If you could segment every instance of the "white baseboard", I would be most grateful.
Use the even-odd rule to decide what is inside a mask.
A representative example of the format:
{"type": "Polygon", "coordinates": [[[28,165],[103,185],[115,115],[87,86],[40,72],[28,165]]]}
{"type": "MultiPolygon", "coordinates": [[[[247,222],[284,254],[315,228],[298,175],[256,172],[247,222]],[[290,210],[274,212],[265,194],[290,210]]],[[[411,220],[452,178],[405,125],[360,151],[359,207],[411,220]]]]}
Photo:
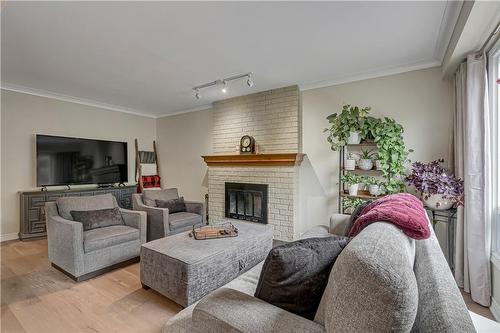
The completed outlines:
{"type": "Polygon", "coordinates": [[[0,243],[3,242],[13,240],[15,240],[19,238],[18,235],[18,233],[6,233],[8,234],[4,234],[0,235],[0,243]]]}
{"type": "Polygon", "coordinates": [[[492,296],[491,300],[491,304],[490,308],[489,308],[492,314],[496,321],[500,322],[500,305],[492,296]]]}

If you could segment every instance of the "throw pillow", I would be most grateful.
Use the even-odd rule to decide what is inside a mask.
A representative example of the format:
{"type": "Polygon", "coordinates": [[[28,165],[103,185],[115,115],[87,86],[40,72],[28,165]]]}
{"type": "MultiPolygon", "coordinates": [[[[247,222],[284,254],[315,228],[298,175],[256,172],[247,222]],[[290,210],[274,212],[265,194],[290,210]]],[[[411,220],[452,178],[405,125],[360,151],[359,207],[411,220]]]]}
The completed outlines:
{"type": "Polygon", "coordinates": [[[330,237],[312,238],[304,239],[278,246],[272,249],[264,262],[259,281],[256,289],[255,296],[271,304],[308,319],[313,320],[329,278],[330,272],[337,257],[348,243],[350,238],[335,235],[330,237]]]}
{"type": "Polygon", "coordinates": [[[118,207],[114,208],[106,209],[95,210],[79,211],[69,211],[74,220],[83,224],[83,230],[85,231],[109,226],[118,225],[124,225],[122,216],[118,207]]]}
{"type": "Polygon", "coordinates": [[[163,208],[168,208],[170,213],[186,212],[187,210],[185,202],[183,197],[179,197],[181,198],[164,201],[165,200],[155,200],[156,204],[156,207],[163,208]]]}

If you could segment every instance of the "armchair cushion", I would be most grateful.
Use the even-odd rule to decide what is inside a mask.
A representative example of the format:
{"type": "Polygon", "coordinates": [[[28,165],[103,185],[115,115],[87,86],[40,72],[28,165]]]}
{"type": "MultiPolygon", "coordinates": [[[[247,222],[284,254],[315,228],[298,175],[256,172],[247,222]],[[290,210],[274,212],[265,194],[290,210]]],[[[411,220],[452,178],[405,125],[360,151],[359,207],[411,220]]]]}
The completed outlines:
{"type": "Polygon", "coordinates": [[[90,252],[101,249],[127,242],[129,241],[138,240],[140,236],[139,229],[133,228],[128,226],[120,225],[115,225],[117,226],[112,226],[84,231],[83,234],[84,252],[90,252]]]}
{"type": "Polygon", "coordinates": [[[124,222],[122,216],[118,207],[114,208],[104,209],[95,210],[75,211],[74,210],[70,211],[74,221],[82,223],[84,231],[105,227],[116,225],[124,225],[124,222]]]}
{"type": "Polygon", "coordinates": [[[143,202],[148,206],[156,207],[156,200],[160,200],[167,201],[169,200],[178,199],[179,197],[177,188],[169,188],[171,189],[155,190],[149,189],[145,189],[143,192],[143,202]],[[149,204],[154,203],[153,206],[149,204]]]}
{"type": "Polygon", "coordinates": [[[195,225],[201,225],[202,223],[202,216],[197,214],[185,212],[181,212],[177,213],[174,213],[169,215],[169,220],[170,226],[173,230],[188,227],[195,225]]]}
{"type": "Polygon", "coordinates": [[[156,206],[156,207],[163,208],[168,208],[170,214],[181,212],[186,212],[187,210],[186,205],[184,201],[184,197],[180,197],[181,198],[166,201],[160,200],[155,200],[156,206]]]}
{"type": "Polygon", "coordinates": [[[73,211],[96,210],[101,209],[106,209],[118,207],[115,199],[112,194],[103,194],[105,195],[100,195],[84,197],[65,197],[56,199],[59,215],[65,219],[70,220],[74,220],[70,212],[73,211]]]}

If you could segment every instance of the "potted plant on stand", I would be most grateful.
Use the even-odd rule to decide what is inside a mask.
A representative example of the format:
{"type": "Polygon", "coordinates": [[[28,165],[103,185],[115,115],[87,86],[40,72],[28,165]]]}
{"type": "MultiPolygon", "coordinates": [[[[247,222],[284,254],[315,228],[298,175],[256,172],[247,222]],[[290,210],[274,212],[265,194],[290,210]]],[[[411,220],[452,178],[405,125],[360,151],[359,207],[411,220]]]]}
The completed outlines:
{"type": "Polygon", "coordinates": [[[462,180],[455,177],[442,165],[445,159],[439,159],[428,163],[416,162],[412,163],[412,173],[405,178],[407,184],[414,186],[421,194],[424,204],[431,209],[440,210],[450,209],[454,204],[463,205],[464,186],[462,180]]]}
{"type": "Polygon", "coordinates": [[[366,151],[362,150],[362,153],[359,162],[359,168],[363,170],[371,170],[373,167],[373,160],[372,162],[373,152],[371,151],[366,151]]]}
{"type": "Polygon", "coordinates": [[[382,186],[384,182],[381,180],[375,177],[367,177],[366,182],[370,195],[377,196],[381,195],[382,193],[382,186]]]}
{"type": "Polygon", "coordinates": [[[348,185],[348,189],[349,195],[354,196],[358,195],[359,184],[361,181],[361,177],[358,175],[354,173],[348,173],[343,176],[342,175],[341,181],[346,184],[348,185]]]}
{"type": "Polygon", "coordinates": [[[347,170],[355,170],[356,162],[356,161],[355,157],[353,153],[348,153],[346,156],[344,163],[344,169],[347,170]]]}
{"type": "Polygon", "coordinates": [[[339,113],[334,113],[327,117],[327,118],[331,127],[324,129],[324,132],[329,132],[327,139],[331,145],[331,149],[335,151],[347,144],[360,144],[362,137],[362,130],[364,126],[364,122],[369,111],[370,107],[361,108],[357,106],[352,106],[347,104],[342,107],[342,111],[339,113]]]}

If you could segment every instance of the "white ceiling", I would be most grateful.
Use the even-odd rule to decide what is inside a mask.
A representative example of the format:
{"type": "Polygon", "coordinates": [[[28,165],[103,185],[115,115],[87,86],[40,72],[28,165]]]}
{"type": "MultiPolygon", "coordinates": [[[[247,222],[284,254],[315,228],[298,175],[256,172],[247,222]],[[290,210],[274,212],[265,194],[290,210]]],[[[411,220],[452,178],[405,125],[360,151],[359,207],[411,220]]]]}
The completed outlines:
{"type": "Polygon", "coordinates": [[[216,100],[289,85],[298,84],[303,89],[439,65],[441,61],[456,19],[459,2],[416,2],[188,2],[5,2],[1,11],[1,43],[2,87],[91,104],[117,110],[155,116],[167,115],[201,108],[216,100]],[[244,79],[230,84],[228,93],[224,94],[217,88],[203,90],[201,100],[193,99],[192,86],[248,71],[253,71],[255,84],[252,88],[247,87],[244,79]]]}

